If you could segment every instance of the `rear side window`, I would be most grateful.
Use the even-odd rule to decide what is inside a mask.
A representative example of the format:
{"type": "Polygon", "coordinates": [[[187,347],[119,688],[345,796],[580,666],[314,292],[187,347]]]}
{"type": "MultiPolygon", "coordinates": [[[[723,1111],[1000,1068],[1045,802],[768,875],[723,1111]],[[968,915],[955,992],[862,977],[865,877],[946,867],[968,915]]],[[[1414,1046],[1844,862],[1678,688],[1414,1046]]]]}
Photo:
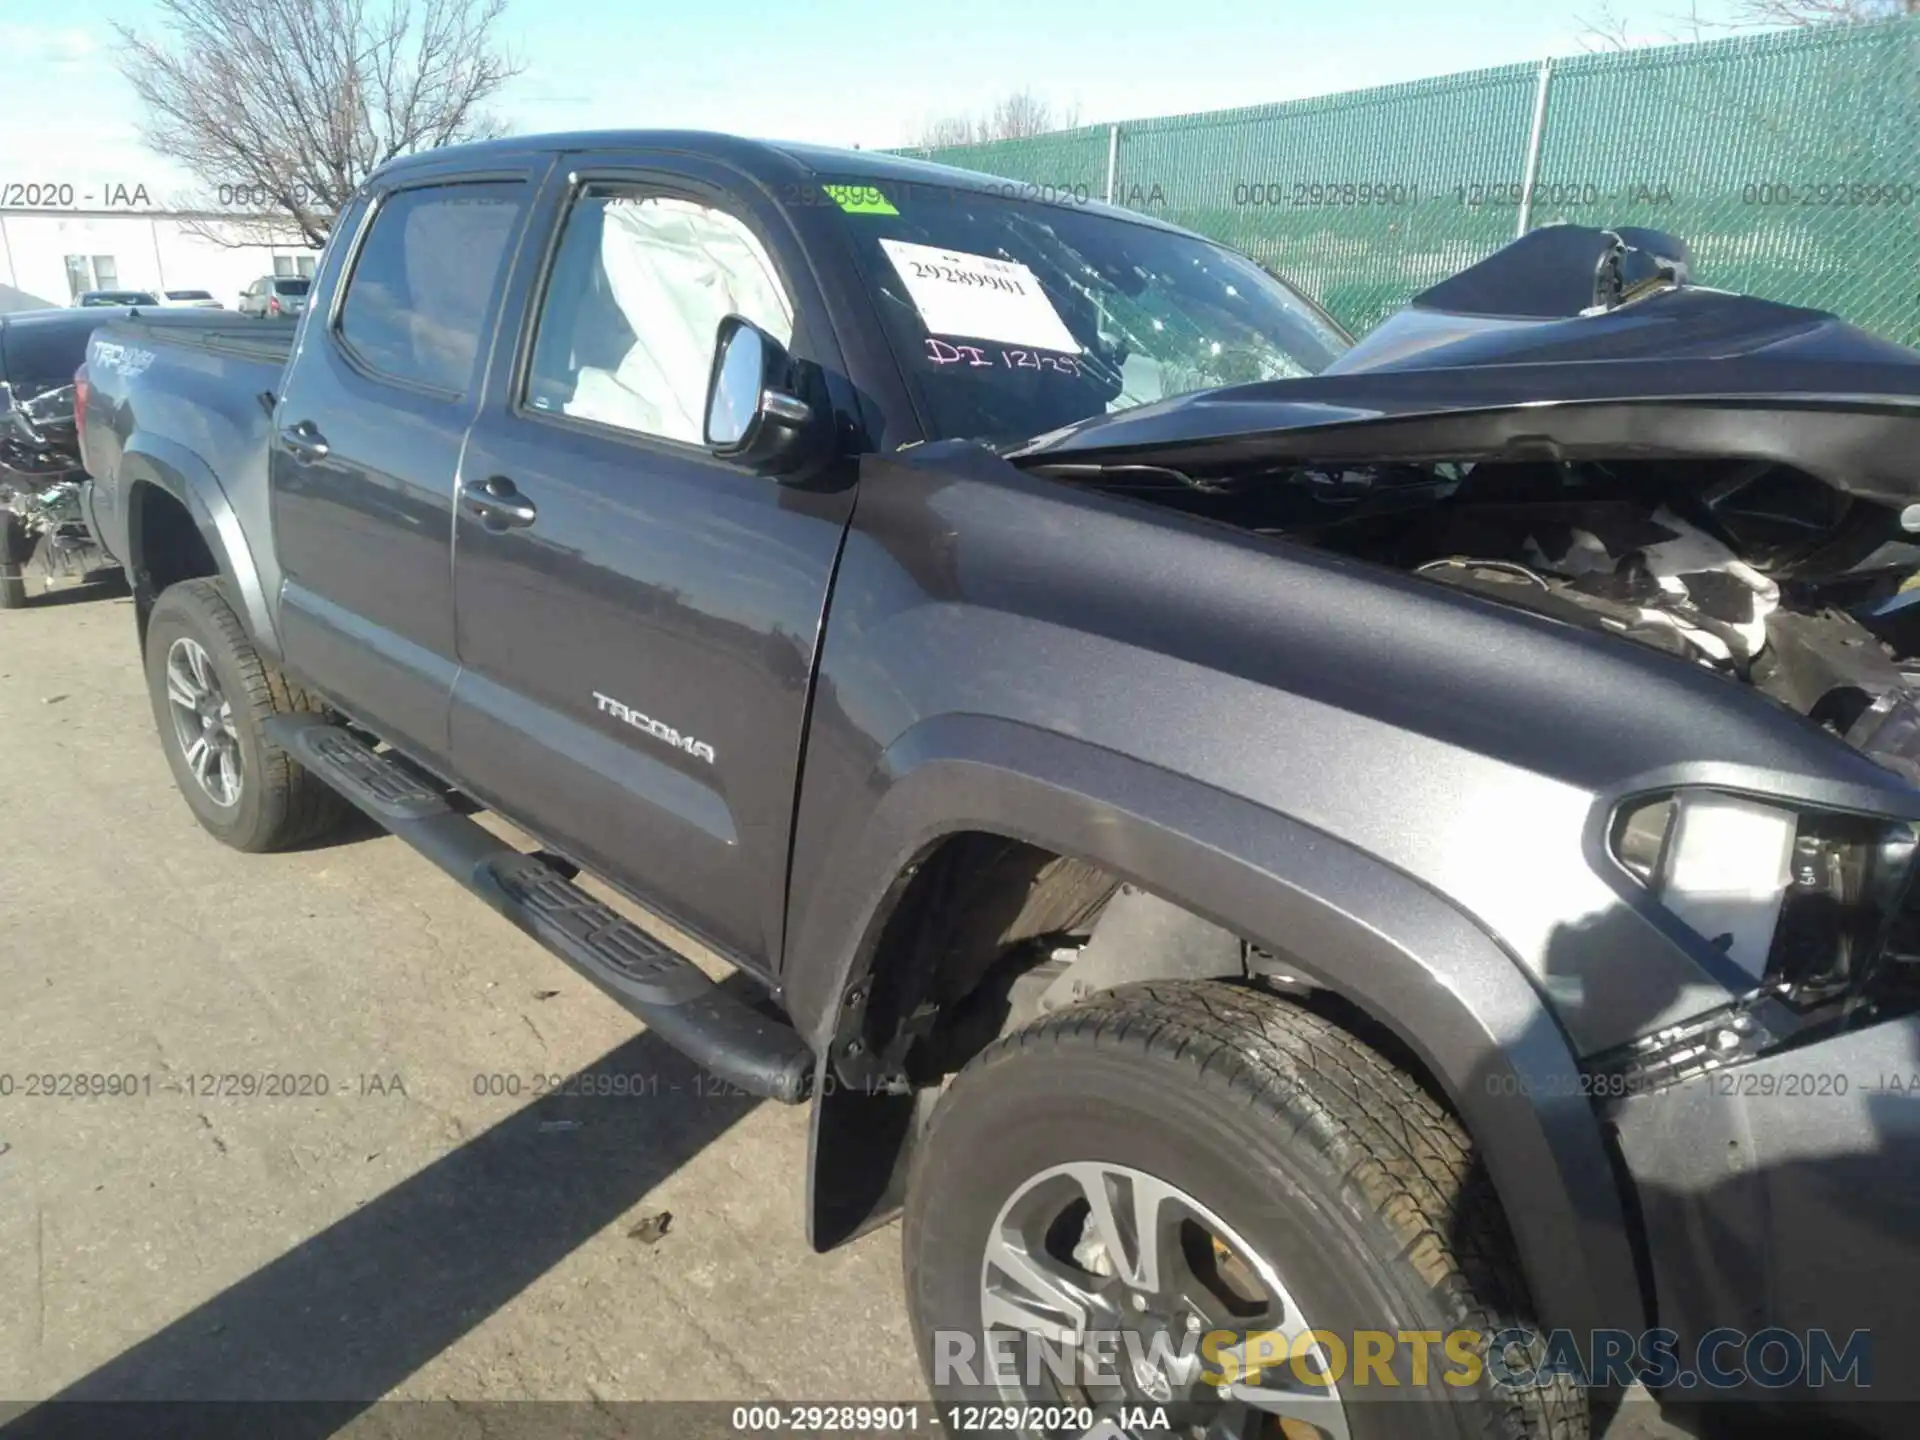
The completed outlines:
{"type": "Polygon", "coordinates": [[[347,285],[338,327],[340,339],[360,362],[383,375],[453,393],[463,393],[471,381],[484,322],[501,279],[512,233],[525,204],[526,186],[519,182],[477,182],[416,188],[393,193],[380,203],[347,285]]]}

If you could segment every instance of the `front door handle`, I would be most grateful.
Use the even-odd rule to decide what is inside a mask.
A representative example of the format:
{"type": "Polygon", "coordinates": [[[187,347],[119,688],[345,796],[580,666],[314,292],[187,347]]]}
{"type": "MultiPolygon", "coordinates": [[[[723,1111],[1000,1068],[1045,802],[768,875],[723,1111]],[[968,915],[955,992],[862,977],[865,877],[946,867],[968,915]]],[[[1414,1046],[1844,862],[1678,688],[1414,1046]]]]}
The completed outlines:
{"type": "Polygon", "coordinates": [[[303,420],[282,428],[279,432],[279,438],[283,446],[294,453],[301,460],[309,463],[323,459],[329,454],[329,447],[325,438],[311,420],[303,420]]]}
{"type": "Polygon", "coordinates": [[[462,485],[460,492],[462,503],[492,530],[530,526],[537,520],[537,509],[517,489],[511,480],[503,476],[493,476],[482,482],[469,482],[462,485]]]}

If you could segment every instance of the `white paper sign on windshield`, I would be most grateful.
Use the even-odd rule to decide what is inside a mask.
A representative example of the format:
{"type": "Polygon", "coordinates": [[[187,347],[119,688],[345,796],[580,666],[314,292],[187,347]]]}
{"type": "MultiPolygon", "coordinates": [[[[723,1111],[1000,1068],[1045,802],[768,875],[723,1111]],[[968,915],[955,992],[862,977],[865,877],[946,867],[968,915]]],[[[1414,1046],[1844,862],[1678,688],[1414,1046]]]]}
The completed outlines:
{"type": "Polygon", "coordinates": [[[878,241],[892,262],[929,332],[1076,354],[1082,351],[1030,269],[1022,263],[884,238],[878,241]]]}

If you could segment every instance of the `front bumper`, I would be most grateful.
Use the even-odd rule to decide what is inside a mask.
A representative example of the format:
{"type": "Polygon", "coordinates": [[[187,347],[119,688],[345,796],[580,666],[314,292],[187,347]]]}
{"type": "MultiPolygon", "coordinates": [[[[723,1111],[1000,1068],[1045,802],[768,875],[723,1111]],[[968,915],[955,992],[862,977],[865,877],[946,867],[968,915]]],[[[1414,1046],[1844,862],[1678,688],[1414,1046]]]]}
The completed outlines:
{"type": "Polygon", "coordinates": [[[1910,1435],[1911,1404],[1920,1399],[1920,1370],[1905,1359],[1920,1326],[1920,1102],[1920,1016],[1908,1014],[1621,1101],[1610,1117],[1641,1210],[1658,1325],[1679,1333],[1681,1353],[1694,1353],[1722,1328],[1746,1337],[1776,1329],[1803,1338],[1823,1331],[1837,1350],[1862,1331],[1868,1363],[1848,1382],[1772,1387],[1750,1380],[1731,1395],[1687,1386],[1672,1398],[1815,1403],[1868,1434],[1910,1435]]]}

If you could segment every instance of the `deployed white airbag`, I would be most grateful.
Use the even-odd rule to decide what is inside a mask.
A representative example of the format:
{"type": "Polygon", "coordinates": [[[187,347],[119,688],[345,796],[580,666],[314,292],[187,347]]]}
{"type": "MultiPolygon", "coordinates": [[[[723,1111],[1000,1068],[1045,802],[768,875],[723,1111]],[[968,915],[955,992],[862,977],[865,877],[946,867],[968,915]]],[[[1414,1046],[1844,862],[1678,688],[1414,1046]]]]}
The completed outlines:
{"type": "Polygon", "coordinates": [[[704,440],[703,411],[719,321],[729,313],[741,314],[787,345],[791,341],[794,317],[768,256],[752,233],[734,217],[687,200],[652,197],[610,201],[605,209],[600,256],[614,299],[636,339],[616,369],[583,367],[564,413],[689,443],[704,440]]]}

